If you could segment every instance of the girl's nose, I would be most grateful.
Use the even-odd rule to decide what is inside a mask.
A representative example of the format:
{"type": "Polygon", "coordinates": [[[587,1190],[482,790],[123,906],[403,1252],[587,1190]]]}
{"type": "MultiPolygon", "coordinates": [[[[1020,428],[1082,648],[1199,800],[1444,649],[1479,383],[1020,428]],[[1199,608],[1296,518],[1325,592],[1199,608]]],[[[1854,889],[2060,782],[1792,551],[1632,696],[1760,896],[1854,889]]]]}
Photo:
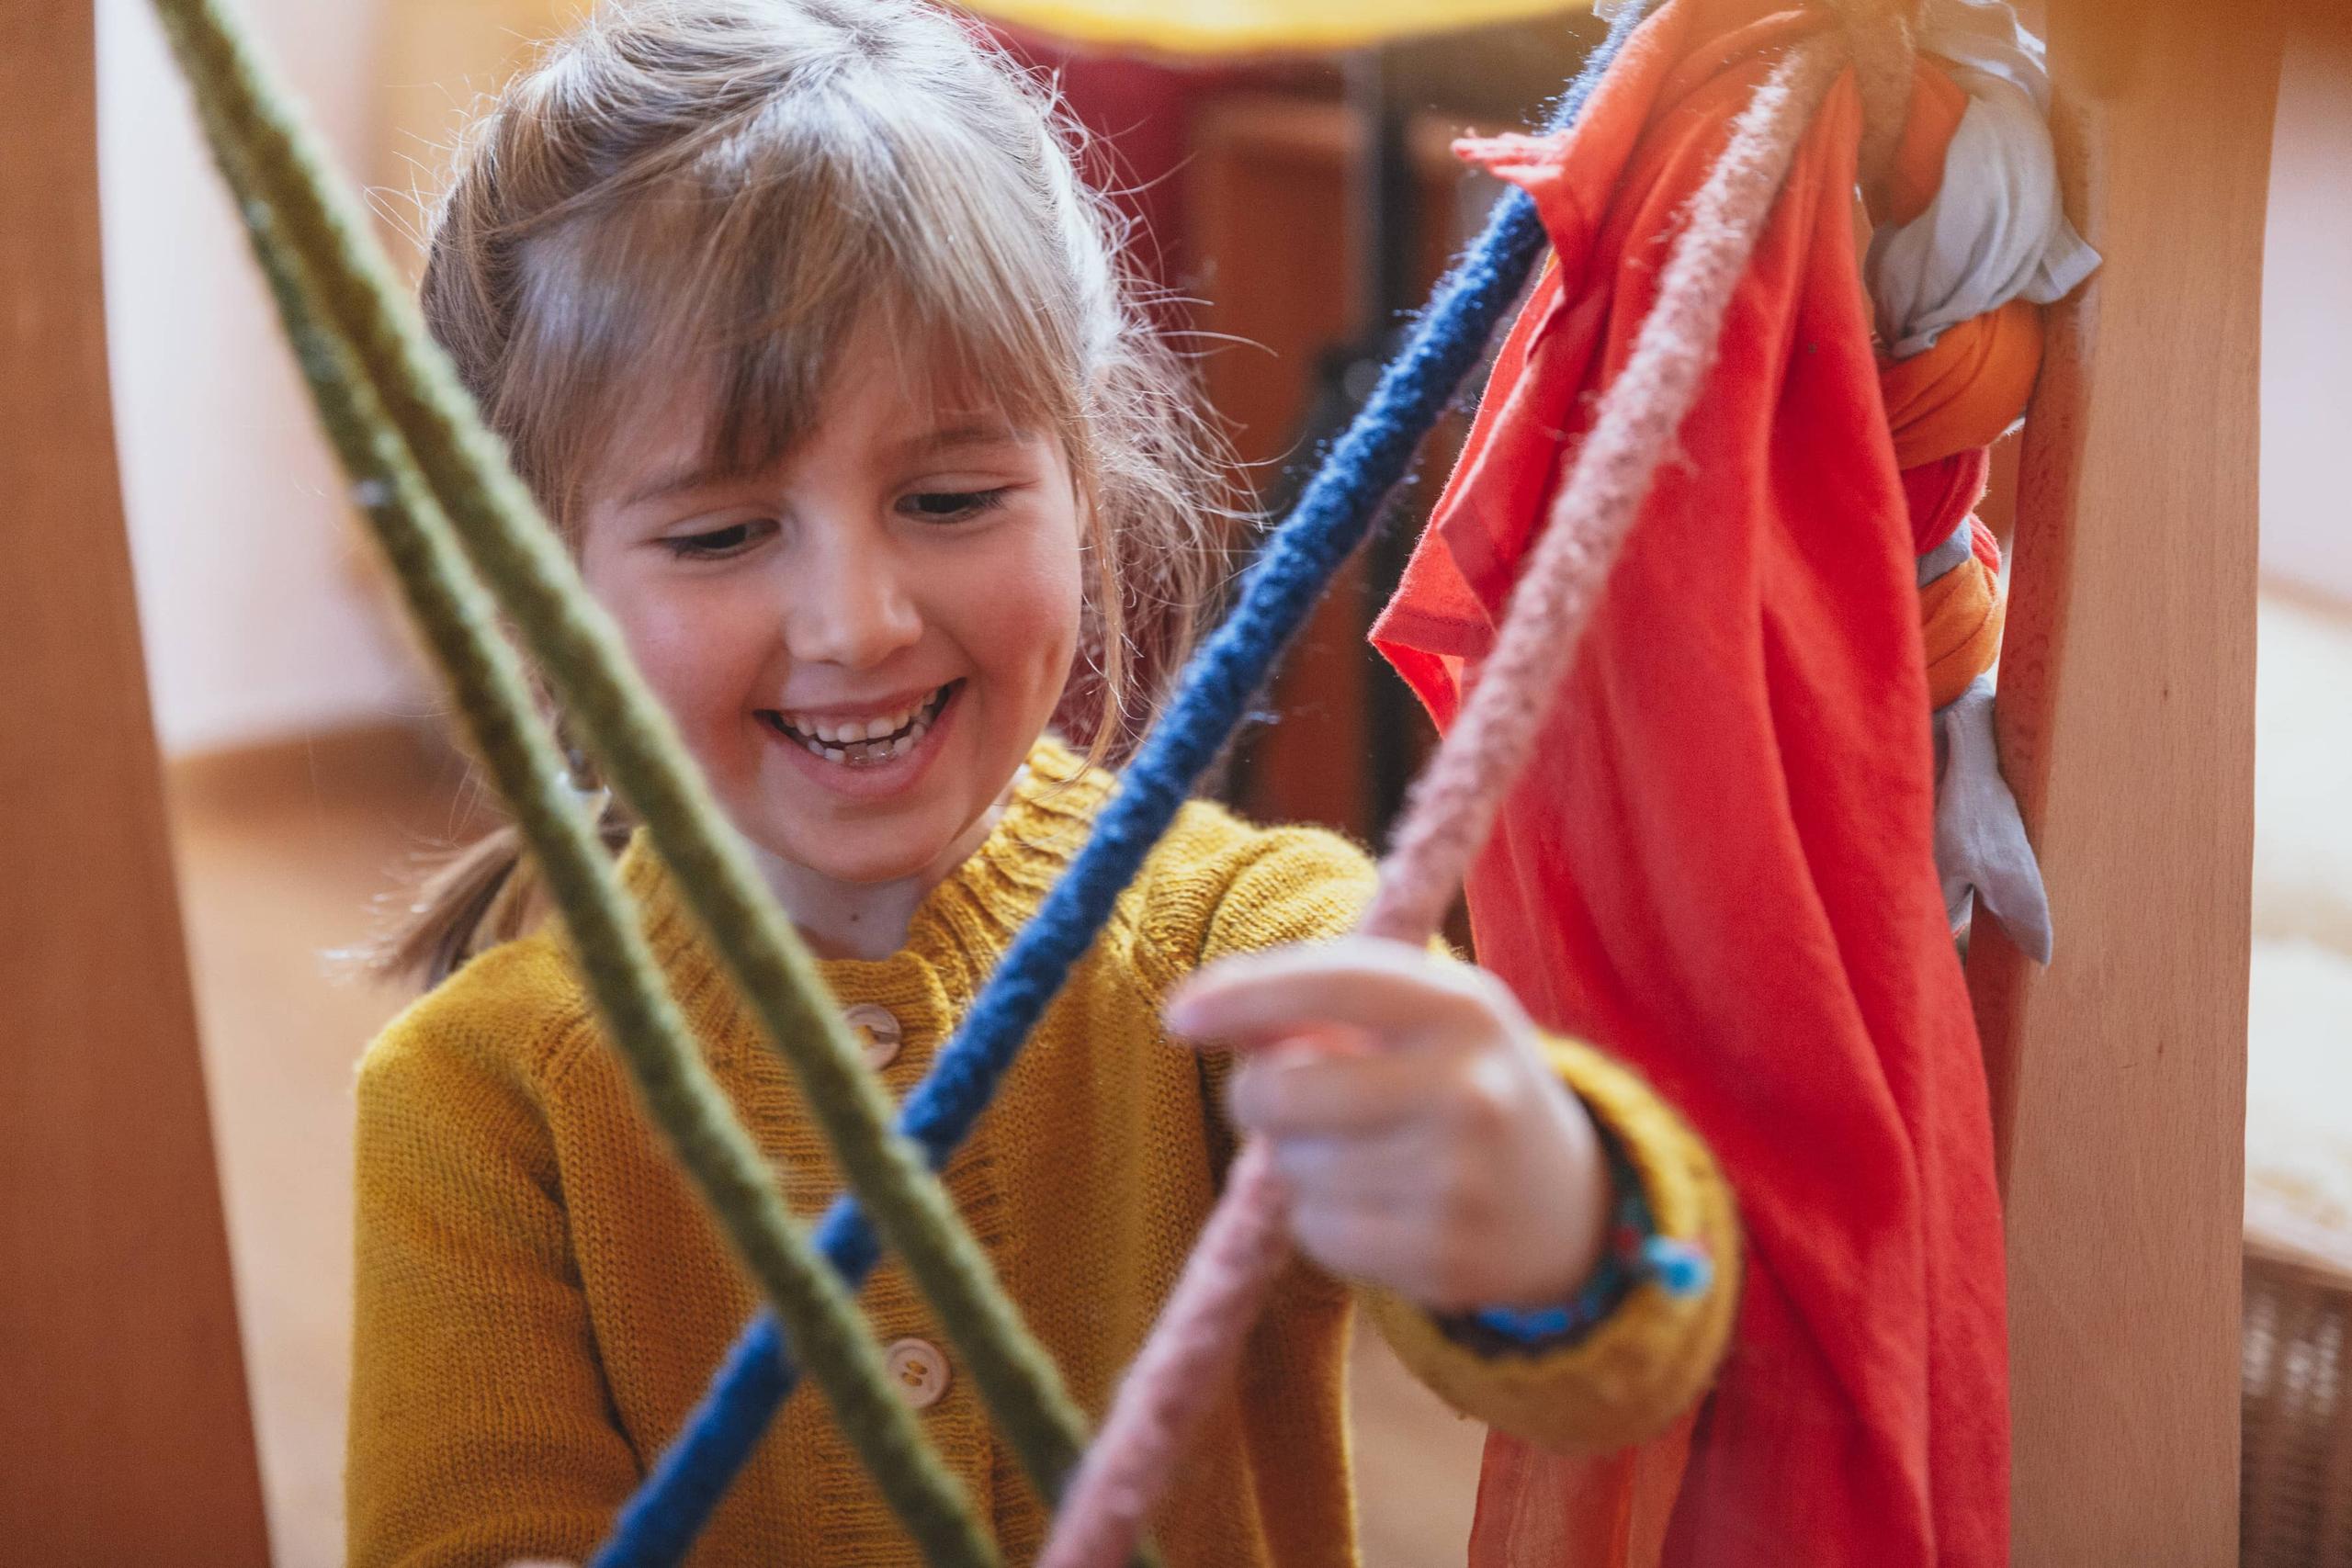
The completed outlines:
{"type": "Polygon", "coordinates": [[[919,639],[922,623],[899,565],[886,546],[838,539],[833,547],[802,553],[786,585],[788,649],[796,661],[835,664],[853,669],[871,668],[919,639]]]}

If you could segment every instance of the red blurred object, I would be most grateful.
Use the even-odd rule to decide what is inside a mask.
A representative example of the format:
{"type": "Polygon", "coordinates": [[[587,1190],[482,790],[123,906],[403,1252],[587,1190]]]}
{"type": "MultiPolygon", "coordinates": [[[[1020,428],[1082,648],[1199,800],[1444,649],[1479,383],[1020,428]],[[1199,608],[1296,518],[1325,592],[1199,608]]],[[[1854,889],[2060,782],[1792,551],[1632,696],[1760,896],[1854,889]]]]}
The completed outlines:
{"type": "Polygon", "coordinates": [[[1072,50],[1053,40],[1000,27],[989,28],[994,38],[1023,64],[1053,73],[1065,108],[1087,133],[1088,145],[1080,171],[1091,185],[1107,193],[1135,225],[1129,240],[1132,257],[1148,279],[1166,289],[1183,291],[1195,258],[1187,254],[1186,237],[1191,231],[1183,170],[1191,152],[1193,114],[1203,103],[1238,88],[1262,88],[1329,74],[1310,65],[1180,67],[1136,57],[1072,50]]]}

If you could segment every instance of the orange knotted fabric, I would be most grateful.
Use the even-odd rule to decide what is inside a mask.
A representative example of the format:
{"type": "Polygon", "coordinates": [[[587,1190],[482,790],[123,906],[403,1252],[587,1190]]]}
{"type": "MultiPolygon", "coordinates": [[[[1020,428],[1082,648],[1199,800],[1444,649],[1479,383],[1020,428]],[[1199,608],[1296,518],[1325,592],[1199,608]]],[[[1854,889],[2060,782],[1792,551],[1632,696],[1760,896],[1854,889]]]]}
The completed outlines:
{"type": "MultiPolygon", "coordinates": [[[[1913,505],[1916,546],[1922,555],[1949,536],[1956,519],[1972,510],[1984,489],[1984,450],[2023,415],[2039,372],[2043,347],[2041,308],[2020,298],[1946,329],[1932,346],[1907,358],[1880,358],[1879,379],[1895,458],[1913,505]],[[1964,489],[1966,497],[1954,512],[1951,498],[1964,489]],[[1922,512],[1922,496],[1934,498],[1922,512]]],[[[1940,707],[1963,692],[1996,660],[2005,608],[1998,547],[1982,529],[1971,560],[1921,589],[1922,632],[1928,653],[1931,705],[1940,707]]],[[[1881,224],[1909,223],[1926,211],[1940,188],[1947,152],[1967,106],[1967,95],[1929,58],[1918,63],[1907,122],[1887,176],[1869,195],[1870,216],[1881,224]]]]}
{"type": "Polygon", "coordinates": [[[2020,299],[1948,328],[1931,348],[1907,358],[1881,363],[1880,379],[1899,467],[1908,468],[1989,445],[2023,414],[2039,371],[2043,344],[2041,307],[2020,299]]]}
{"type": "MultiPolygon", "coordinates": [[[[1928,350],[1902,360],[1879,360],[1879,397],[1886,402],[1886,423],[1912,505],[1912,534],[1922,555],[1944,541],[1985,491],[1984,450],[2022,416],[2041,369],[2041,306],[2015,298],[2001,307],[1949,327],[1928,350]],[[1951,499],[1967,491],[1956,511],[1951,499]]],[[[2006,594],[2002,589],[2002,549],[1980,525],[1968,559],[1919,590],[1919,634],[1927,647],[1929,704],[1943,708],[2000,657],[2006,594]]],[[[1928,58],[1912,82],[1912,107],[1889,175],[1870,194],[1870,216],[1880,223],[1909,223],[1927,209],[1943,182],[1943,163],[1970,97],[1928,58]]]]}
{"type": "Polygon", "coordinates": [[[1998,578],[1999,545],[1981,522],[1972,520],[1971,555],[1965,561],[1920,588],[1921,630],[1929,708],[1939,708],[1958,698],[1997,658],[2006,606],[1998,578]]]}

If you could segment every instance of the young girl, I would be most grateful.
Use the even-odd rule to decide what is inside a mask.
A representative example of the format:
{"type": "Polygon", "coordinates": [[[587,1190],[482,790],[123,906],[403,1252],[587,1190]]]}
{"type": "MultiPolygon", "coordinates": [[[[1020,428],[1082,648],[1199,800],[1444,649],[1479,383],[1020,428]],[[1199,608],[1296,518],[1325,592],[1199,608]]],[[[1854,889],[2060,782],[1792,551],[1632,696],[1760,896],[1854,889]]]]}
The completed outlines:
{"type": "MultiPolygon", "coordinates": [[[[437,221],[423,293],[427,314],[624,634],[896,1094],[910,1088],[1080,842],[1112,784],[1055,730],[1115,748],[1188,643],[1228,474],[1120,275],[1104,208],[1081,187],[1047,96],[954,20],[912,0],[676,0],[601,18],[506,91],[476,138],[437,221]]],[[[944,1180],[1079,1402],[1099,1414],[1185,1257],[1240,1132],[1270,1138],[1291,1185],[1303,1251],[1155,1526],[1171,1565],[1350,1564],[1355,1558],[1341,1378],[1351,1303],[1362,1298],[1408,1364],[1468,1413],[1555,1446],[1611,1446],[1657,1429],[1696,1399],[1722,1350],[1732,1292],[1730,1208],[1704,1148],[1630,1076],[1587,1049],[1540,1037],[1498,983],[1419,949],[1345,937],[1373,877],[1357,849],[1318,830],[1260,830],[1196,803],[1158,847],[944,1180]],[[1626,1215],[1707,1246],[1725,1266],[1699,1297],[1675,1300],[1615,1267],[1626,1215]],[[1170,1039],[1254,1048],[1236,1071],[1170,1039]]],[[[368,1052],[358,1090],[356,1321],[347,1483],[353,1563],[475,1564],[588,1554],[758,1303],[607,1054],[559,936],[527,929],[528,895],[503,835],[474,850],[424,910],[406,947],[441,982],[368,1052]]],[[[699,1562],[887,1564],[914,1560],[823,1407],[792,1400],[702,1538],[699,1562]]],[[[761,1043],[649,851],[631,841],[621,859],[674,991],[795,1206],[813,1216],[840,1184],[779,1057],[761,1043]]],[[[887,1266],[861,1299],[922,1423],[1012,1562],[1033,1554],[1047,1523],[919,1297],[887,1266]]]]}

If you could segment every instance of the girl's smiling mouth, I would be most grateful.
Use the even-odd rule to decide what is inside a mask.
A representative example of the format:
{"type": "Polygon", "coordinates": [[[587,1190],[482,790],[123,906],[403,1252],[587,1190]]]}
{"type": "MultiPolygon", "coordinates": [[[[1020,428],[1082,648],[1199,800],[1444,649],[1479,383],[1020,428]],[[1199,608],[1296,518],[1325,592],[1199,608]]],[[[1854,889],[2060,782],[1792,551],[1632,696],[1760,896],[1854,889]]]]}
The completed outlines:
{"type": "Polygon", "coordinates": [[[915,699],[881,705],[870,713],[843,715],[838,706],[827,714],[785,709],[759,709],[757,716],[772,732],[828,764],[851,769],[876,769],[912,755],[966,682],[960,678],[915,699]]]}

